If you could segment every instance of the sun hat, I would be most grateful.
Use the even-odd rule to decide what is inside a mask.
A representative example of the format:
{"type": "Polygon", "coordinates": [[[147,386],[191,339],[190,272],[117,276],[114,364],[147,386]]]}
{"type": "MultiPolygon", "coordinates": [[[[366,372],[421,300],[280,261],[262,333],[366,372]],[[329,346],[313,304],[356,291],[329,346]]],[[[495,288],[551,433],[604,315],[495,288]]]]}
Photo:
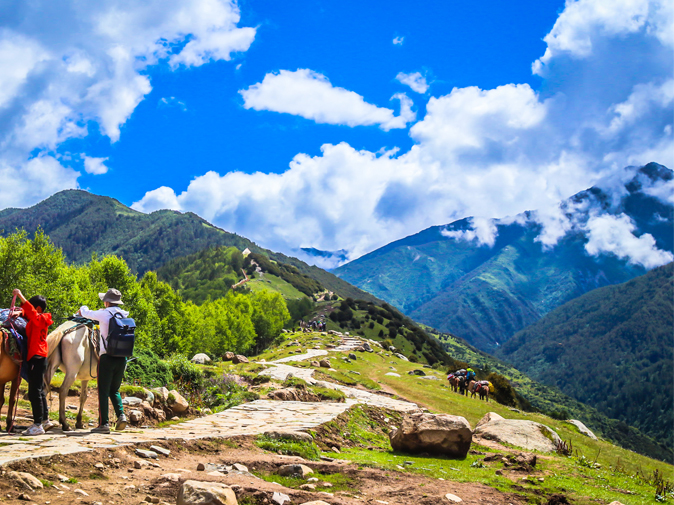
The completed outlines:
{"type": "Polygon", "coordinates": [[[122,296],[120,291],[111,287],[106,293],[99,293],[99,297],[103,302],[107,302],[118,305],[122,305],[123,303],[121,298],[122,296]]]}

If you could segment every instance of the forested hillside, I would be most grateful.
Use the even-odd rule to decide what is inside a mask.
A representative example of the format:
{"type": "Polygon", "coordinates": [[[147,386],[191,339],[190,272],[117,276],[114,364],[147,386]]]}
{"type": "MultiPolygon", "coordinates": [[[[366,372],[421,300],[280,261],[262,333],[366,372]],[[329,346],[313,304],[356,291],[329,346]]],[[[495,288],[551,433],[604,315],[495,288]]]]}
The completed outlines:
{"type": "Polygon", "coordinates": [[[387,245],[335,270],[337,275],[387,301],[415,320],[461,337],[477,347],[491,352],[519,331],[560,305],[598,287],[624,282],[647,272],[644,266],[609,253],[590,255],[587,248],[587,221],[601,216],[609,222],[613,219],[627,219],[633,224],[636,236],[651,235],[658,250],[674,252],[674,208],[664,197],[674,176],[672,170],[652,162],[639,169],[631,180],[626,183],[619,198],[614,198],[614,193],[597,187],[581,192],[560,205],[568,226],[577,226],[551,247],[545,247],[540,239],[542,229],[533,212],[506,219],[492,221],[496,233],[493,244],[478,242],[471,219],[464,219],[445,226],[437,226],[387,245]]]}
{"type": "Polygon", "coordinates": [[[498,351],[497,355],[540,382],[558,387],[561,391],[593,407],[611,417],[632,425],[663,443],[671,450],[674,446],[674,391],[671,386],[674,375],[674,306],[672,298],[674,293],[674,264],[670,263],[623,284],[601,288],[590,292],[557,308],[539,321],[518,333],[498,351]]]}
{"type": "Polygon", "coordinates": [[[69,261],[81,264],[89,261],[93,254],[103,255],[114,254],[124,259],[132,271],[141,275],[150,270],[155,270],[171,260],[217,246],[232,246],[242,251],[247,248],[254,252],[293,266],[328,289],[346,297],[356,297],[377,302],[375,297],[361,290],[330,273],[291,257],[261,248],[246,238],[217,228],[195,214],[164,210],[146,214],[134,210],[111,198],[95,195],[79,190],[66,190],[58,193],[32,207],[25,209],[6,209],[0,212],[0,234],[5,237],[19,229],[26,230],[31,237],[40,228],[47,234],[52,242],[61,249],[69,261]]]}

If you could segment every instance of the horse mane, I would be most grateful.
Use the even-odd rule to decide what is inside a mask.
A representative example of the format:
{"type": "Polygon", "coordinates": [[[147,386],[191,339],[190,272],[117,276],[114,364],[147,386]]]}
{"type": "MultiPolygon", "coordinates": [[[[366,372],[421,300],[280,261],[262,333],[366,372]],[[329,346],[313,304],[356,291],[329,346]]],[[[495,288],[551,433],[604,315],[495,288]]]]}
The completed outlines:
{"type": "Polygon", "coordinates": [[[50,357],[55,350],[59,345],[66,331],[67,330],[77,325],[78,323],[71,321],[66,321],[59,326],[47,336],[48,352],[48,357],[50,357]]]}

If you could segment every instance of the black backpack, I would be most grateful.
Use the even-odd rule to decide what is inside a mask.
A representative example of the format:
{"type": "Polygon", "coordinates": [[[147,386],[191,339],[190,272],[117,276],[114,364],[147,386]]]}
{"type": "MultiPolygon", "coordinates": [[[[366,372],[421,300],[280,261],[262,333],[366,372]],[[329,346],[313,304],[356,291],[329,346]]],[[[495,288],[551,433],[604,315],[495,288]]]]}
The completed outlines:
{"type": "Polygon", "coordinates": [[[136,326],[135,321],[131,318],[125,318],[121,313],[117,312],[113,313],[111,312],[112,316],[109,322],[107,341],[105,347],[106,353],[113,357],[131,357],[133,354],[133,349],[135,341],[135,332],[136,326]]]}

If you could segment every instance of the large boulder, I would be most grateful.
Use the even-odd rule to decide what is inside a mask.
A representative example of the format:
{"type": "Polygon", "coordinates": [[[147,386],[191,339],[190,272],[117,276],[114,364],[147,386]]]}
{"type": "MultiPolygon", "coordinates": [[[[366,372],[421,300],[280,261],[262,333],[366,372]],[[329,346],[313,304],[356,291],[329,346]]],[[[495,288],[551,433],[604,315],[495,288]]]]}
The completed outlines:
{"type": "Polygon", "coordinates": [[[498,420],[504,420],[504,418],[498,414],[494,412],[488,412],[488,413],[484,415],[482,419],[477,423],[476,428],[476,429],[490,422],[498,420]]]}
{"type": "Polygon", "coordinates": [[[567,420],[567,422],[577,427],[580,433],[594,440],[598,440],[595,434],[585,425],[581,421],[572,419],[571,420],[567,420]]]}
{"type": "Polygon", "coordinates": [[[483,438],[508,443],[529,450],[537,450],[543,452],[552,452],[556,450],[557,443],[561,440],[556,432],[543,424],[527,420],[521,420],[503,419],[489,422],[481,426],[476,428],[474,434],[483,438]]]}
{"type": "Polygon", "coordinates": [[[235,493],[230,487],[218,482],[206,482],[191,480],[187,480],[182,485],[179,491],[177,501],[177,505],[238,505],[235,493]]]}
{"type": "Polygon", "coordinates": [[[249,361],[245,356],[241,355],[235,355],[233,359],[232,358],[232,363],[235,364],[245,363],[249,363],[249,361]]]}
{"type": "Polygon", "coordinates": [[[223,360],[226,361],[231,361],[234,359],[235,355],[236,354],[230,351],[228,351],[224,353],[223,360]]]}
{"type": "Polygon", "coordinates": [[[465,457],[469,450],[472,440],[472,433],[470,425],[464,417],[442,414],[416,413],[404,417],[401,424],[400,428],[393,430],[389,435],[392,449],[413,453],[425,453],[440,454],[458,458],[465,457]]]}
{"type": "Polygon", "coordinates": [[[168,395],[167,403],[173,412],[178,414],[185,412],[189,408],[189,404],[186,399],[175,390],[171,390],[168,395]]]}
{"type": "Polygon", "coordinates": [[[211,362],[211,358],[207,355],[203,353],[199,353],[197,354],[192,357],[191,362],[201,364],[205,364],[211,362]]]}
{"type": "Polygon", "coordinates": [[[166,404],[168,400],[169,392],[169,390],[165,387],[160,387],[152,390],[154,394],[155,398],[155,401],[161,404],[166,404]]]}

